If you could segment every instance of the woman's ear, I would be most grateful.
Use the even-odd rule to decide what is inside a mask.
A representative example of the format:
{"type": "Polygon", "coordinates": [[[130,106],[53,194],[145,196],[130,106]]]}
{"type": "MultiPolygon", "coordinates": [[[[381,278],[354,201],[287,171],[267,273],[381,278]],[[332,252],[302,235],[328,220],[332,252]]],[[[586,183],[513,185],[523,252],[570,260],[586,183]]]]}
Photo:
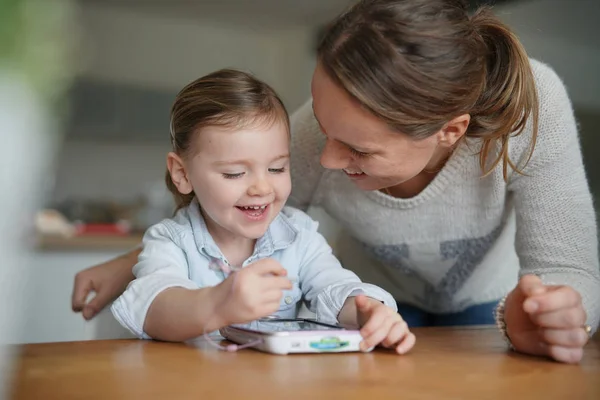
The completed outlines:
{"type": "Polygon", "coordinates": [[[172,180],[174,184],[178,190],[181,194],[190,194],[193,190],[190,180],[188,178],[183,161],[178,155],[173,152],[169,152],[167,156],[167,166],[172,180]]]}
{"type": "Polygon", "coordinates": [[[438,141],[440,145],[447,147],[451,147],[465,134],[467,129],[470,122],[470,114],[464,114],[454,118],[450,121],[437,133],[438,137],[438,141]]]}

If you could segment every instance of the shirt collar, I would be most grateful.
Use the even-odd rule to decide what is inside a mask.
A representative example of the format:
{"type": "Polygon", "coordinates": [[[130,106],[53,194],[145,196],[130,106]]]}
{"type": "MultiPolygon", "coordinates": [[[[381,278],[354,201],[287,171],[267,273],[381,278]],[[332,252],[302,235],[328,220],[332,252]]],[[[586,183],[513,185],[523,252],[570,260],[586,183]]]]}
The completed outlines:
{"type": "MultiPolygon", "coordinates": [[[[252,257],[257,259],[271,256],[276,251],[282,250],[290,246],[297,237],[298,231],[289,218],[280,212],[271,223],[264,235],[257,240],[252,257]]],[[[205,221],[200,211],[200,206],[195,198],[188,208],[189,215],[195,242],[199,251],[203,252],[210,257],[224,260],[224,256],[210,234],[205,221]]]]}

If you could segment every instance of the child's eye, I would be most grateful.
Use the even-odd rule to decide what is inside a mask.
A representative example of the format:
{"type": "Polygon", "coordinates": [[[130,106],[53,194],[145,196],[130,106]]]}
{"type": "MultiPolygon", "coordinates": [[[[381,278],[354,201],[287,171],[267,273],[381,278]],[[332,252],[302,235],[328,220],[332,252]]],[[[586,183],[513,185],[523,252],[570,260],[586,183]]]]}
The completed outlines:
{"type": "Polygon", "coordinates": [[[242,172],[240,173],[224,173],[222,174],[224,178],[229,179],[236,179],[241,177],[245,174],[242,172]]]}
{"type": "Polygon", "coordinates": [[[353,148],[350,148],[350,150],[351,154],[357,157],[366,157],[370,155],[371,154],[367,153],[361,152],[353,148]]]}
{"type": "Polygon", "coordinates": [[[270,168],[269,171],[271,173],[277,174],[284,173],[285,171],[285,167],[281,167],[283,168],[270,168]]]}

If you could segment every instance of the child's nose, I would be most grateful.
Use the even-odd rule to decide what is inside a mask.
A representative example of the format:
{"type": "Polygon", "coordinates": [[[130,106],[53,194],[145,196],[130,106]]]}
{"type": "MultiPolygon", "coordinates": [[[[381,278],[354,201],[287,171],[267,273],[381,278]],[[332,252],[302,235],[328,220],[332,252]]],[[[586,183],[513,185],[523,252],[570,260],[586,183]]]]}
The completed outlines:
{"type": "Polygon", "coordinates": [[[269,182],[265,178],[261,178],[254,181],[252,185],[249,187],[248,194],[251,196],[264,196],[268,195],[272,193],[273,189],[269,182]]]}

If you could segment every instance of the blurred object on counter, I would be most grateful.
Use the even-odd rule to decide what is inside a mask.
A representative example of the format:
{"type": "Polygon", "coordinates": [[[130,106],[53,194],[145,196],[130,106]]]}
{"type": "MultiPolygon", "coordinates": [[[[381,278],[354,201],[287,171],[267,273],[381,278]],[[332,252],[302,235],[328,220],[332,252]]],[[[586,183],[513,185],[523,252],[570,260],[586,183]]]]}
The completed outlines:
{"type": "Polygon", "coordinates": [[[125,251],[138,245],[142,238],[141,234],[132,230],[131,215],[134,215],[141,206],[140,202],[134,202],[130,204],[120,204],[110,201],[100,201],[78,200],[72,199],[56,205],[56,209],[46,209],[38,212],[36,216],[36,228],[37,232],[36,249],[46,251],[125,251]]]}
{"type": "Polygon", "coordinates": [[[77,235],[128,235],[131,231],[131,225],[128,221],[124,220],[120,220],[115,223],[84,223],[80,221],[75,222],[75,228],[77,235]]]}
{"type": "Polygon", "coordinates": [[[76,232],[75,227],[68,221],[66,217],[56,210],[50,209],[47,209],[36,212],[35,226],[38,233],[44,235],[49,235],[67,237],[72,237],[76,232]]]}
{"type": "Polygon", "coordinates": [[[121,221],[131,221],[132,217],[142,205],[141,202],[137,202],[128,204],[107,200],[69,199],[54,205],[53,208],[62,213],[67,219],[73,223],[94,224],[115,224],[121,221]]]}
{"type": "Polygon", "coordinates": [[[118,201],[109,199],[69,198],[55,204],[51,204],[46,208],[55,210],[75,226],[76,234],[111,234],[122,235],[139,232],[143,232],[149,227],[166,218],[172,217],[174,209],[174,202],[171,194],[166,187],[163,181],[154,181],[144,186],[137,197],[128,201],[118,201]]]}

